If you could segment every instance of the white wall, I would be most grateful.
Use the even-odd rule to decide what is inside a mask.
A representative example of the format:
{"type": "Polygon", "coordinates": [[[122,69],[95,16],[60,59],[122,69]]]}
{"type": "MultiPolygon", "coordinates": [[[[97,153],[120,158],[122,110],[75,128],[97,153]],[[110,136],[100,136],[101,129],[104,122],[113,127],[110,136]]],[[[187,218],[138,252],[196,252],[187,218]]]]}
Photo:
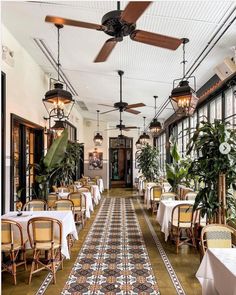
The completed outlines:
{"type": "MultiPolygon", "coordinates": [[[[1,24],[1,31],[2,45],[7,46],[10,50],[14,52],[14,66],[12,67],[8,65],[3,61],[1,63],[1,69],[6,75],[6,203],[5,201],[6,206],[5,210],[8,211],[10,202],[10,163],[11,165],[10,156],[10,114],[13,113],[21,117],[44,127],[45,122],[43,116],[47,115],[46,111],[42,102],[42,99],[45,93],[48,89],[48,79],[47,77],[40,67],[26,51],[16,40],[10,32],[1,24]]],[[[79,139],[82,143],[83,139],[83,118],[74,107],[70,118],[70,122],[77,127],[79,139]]]]}
{"type": "Polygon", "coordinates": [[[95,145],[93,141],[93,138],[96,132],[97,128],[97,122],[89,119],[84,119],[84,148],[85,146],[84,153],[84,175],[93,177],[97,175],[101,176],[103,178],[104,184],[104,188],[107,189],[109,185],[109,170],[108,153],[109,141],[108,143],[109,138],[106,131],[103,130],[107,129],[107,123],[105,122],[101,122],[100,120],[100,130],[102,130],[103,142],[101,146],[96,147],[98,152],[102,152],[103,154],[103,169],[99,170],[89,170],[88,159],[89,161],[89,152],[93,152],[95,147],[95,145]]]}

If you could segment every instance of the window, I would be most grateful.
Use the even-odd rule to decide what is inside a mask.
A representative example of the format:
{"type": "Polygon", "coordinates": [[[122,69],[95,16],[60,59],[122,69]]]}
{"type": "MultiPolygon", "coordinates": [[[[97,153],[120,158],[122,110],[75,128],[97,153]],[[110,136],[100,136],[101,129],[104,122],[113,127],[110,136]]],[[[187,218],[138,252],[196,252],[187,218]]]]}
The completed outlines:
{"type": "Polygon", "coordinates": [[[183,145],[183,126],[182,128],[183,123],[182,121],[178,123],[177,126],[178,135],[177,140],[178,149],[180,154],[182,155],[183,145]]]}
{"type": "Polygon", "coordinates": [[[209,116],[210,114],[209,120],[212,124],[213,123],[215,119],[222,119],[222,97],[220,96],[218,97],[212,101],[210,103],[209,116]]]}
{"type": "Polygon", "coordinates": [[[231,88],[225,92],[225,120],[229,122],[232,126],[232,128],[236,129],[236,95],[234,92],[236,91],[236,87],[233,87],[231,88]]]}
{"type": "Polygon", "coordinates": [[[160,169],[161,173],[165,174],[166,169],[165,164],[166,166],[166,133],[162,133],[157,139],[157,147],[159,151],[160,157],[160,161],[159,166],[160,164],[160,169]]]}

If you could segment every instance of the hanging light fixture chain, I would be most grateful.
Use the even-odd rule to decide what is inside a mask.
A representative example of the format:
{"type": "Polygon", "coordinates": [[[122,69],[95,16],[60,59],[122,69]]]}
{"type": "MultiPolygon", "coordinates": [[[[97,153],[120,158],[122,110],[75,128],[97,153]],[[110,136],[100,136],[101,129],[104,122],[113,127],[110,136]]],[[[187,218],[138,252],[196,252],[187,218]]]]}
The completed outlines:
{"type": "Polygon", "coordinates": [[[60,79],[59,75],[60,65],[60,28],[61,27],[57,26],[58,36],[58,53],[57,60],[58,74],[58,82],[60,79]]]}
{"type": "Polygon", "coordinates": [[[184,38],[182,39],[183,47],[183,59],[181,63],[183,64],[183,79],[185,78],[186,74],[186,62],[187,64],[186,55],[185,46],[187,42],[188,44],[189,40],[190,39],[184,38]]]}
{"type": "Polygon", "coordinates": [[[97,110],[97,132],[99,132],[99,110],[97,110]]]}

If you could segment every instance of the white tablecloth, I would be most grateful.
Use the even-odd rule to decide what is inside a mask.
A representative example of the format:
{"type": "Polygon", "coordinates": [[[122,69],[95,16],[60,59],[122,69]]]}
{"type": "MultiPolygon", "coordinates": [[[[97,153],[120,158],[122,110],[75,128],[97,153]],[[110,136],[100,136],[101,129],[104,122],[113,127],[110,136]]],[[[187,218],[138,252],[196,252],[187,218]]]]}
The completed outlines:
{"type": "Polygon", "coordinates": [[[96,205],[98,204],[101,198],[101,195],[99,190],[99,186],[97,185],[91,185],[91,193],[94,201],[96,205]]]}
{"type": "Polygon", "coordinates": [[[28,240],[26,247],[28,250],[30,247],[30,245],[27,232],[27,224],[30,219],[34,217],[47,217],[54,218],[58,220],[62,223],[62,247],[61,251],[64,256],[68,259],[70,258],[68,246],[67,241],[67,236],[68,234],[72,234],[75,239],[78,239],[78,236],[74,220],[74,215],[73,217],[72,211],[23,211],[23,212],[22,216],[17,216],[17,212],[10,212],[2,216],[1,218],[5,218],[10,219],[17,222],[21,224],[23,231],[23,238],[28,240]]]}
{"type": "Polygon", "coordinates": [[[93,212],[94,208],[93,209],[92,196],[90,192],[83,192],[84,197],[85,195],[86,201],[86,217],[89,218],[90,218],[91,214],[90,216],[90,211],[93,212]]]}
{"type": "Polygon", "coordinates": [[[161,200],[163,201],[160,201],[157,213],[157,220],[161,227],[161,231],[165,234],[165,241],[167,241],[169,234],[169,223],[171,220],[172,211],[175,206],[179,204],[194,204],[194,201],[191,200],[187,201],[166,200],[165,200],[161,200]]]}
{"type": "Polygon", "coordinates": [[[142,195],[144,187],[144,180],[141,178],[139,178],[138,185],[139,194],[142,195]]]}
{"type": "Polygon", "coordinates": [[[61,199],[67,199],[67,198],[70,193],[68,192],[59,192],[58,194],[58,198],[61,199]]]}
{"type": "Polygon", "coordinates": [[[103,179],[97,179],[97,184],[99,188],[100,193],[101,193],[105,190],[104,189],[103,179]]]}
{"type": "Polygon", "coordinates": [[[196,276],[201,284],[202,286],[202,295],[215,295],[213,294],[222,295],[236,295],[236,248],[212,248],[207,250],[206,254],[204,256],[200,266],[197,272],[196,276]]]}

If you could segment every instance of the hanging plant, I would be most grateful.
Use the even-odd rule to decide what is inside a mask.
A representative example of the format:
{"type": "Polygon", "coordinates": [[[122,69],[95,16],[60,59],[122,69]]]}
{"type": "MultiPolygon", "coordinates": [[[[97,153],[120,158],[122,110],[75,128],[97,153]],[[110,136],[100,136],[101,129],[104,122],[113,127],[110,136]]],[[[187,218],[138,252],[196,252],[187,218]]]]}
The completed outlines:
{"type": "Polygon", "coordinates": [[[148,182],[155,182],[158,180],[159,174],[159,152],[157,148],[152,146],[148,144],[145,144],[141,149],[141,151],[137,158],[138,165],[140,173],[141,171],[143,175],[148,182]]]}
{"type": "Polygon", "coordinates": [[[232,191],[233,187],[235,190],[236,168],[236,131],[230,128],[230,124],[226,122],[221,122],[220,120],[216,120],[212,123],[203,121],[197,126],[196,130],[187,147],[187,152],[189,155],[193,149],[198,153],[198,158],[193,161],[189,170],[189,173],[193,176],[197,176],[199,184],[201,184],[198,195],[197,195],[194,206],[194,210],[199,206],[202,210],[202,215],[206,214],[209,220],[216,221],[216,217],[219,213],[222,204],[219,203],[218,193],[219,185],[219,175],[224,173],[226,182],[226,208],[223,208],[228,219],[235,218],[236,208],[236,201],[233,196],[232,191]]]}

